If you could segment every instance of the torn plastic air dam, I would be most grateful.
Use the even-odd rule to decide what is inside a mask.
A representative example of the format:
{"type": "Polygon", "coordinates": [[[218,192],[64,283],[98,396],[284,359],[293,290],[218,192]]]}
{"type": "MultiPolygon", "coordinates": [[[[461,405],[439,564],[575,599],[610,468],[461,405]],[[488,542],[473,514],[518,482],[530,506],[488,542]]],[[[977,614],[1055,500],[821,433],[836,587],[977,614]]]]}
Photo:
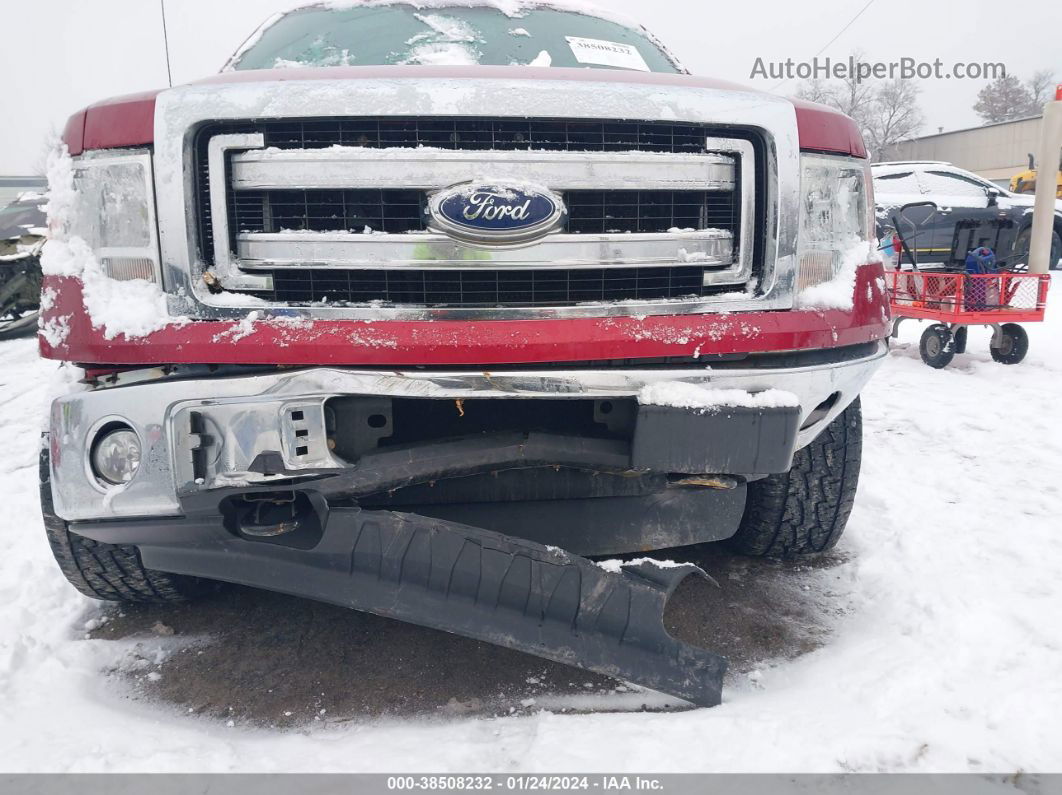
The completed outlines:
{"type": "Polygon", "coordinates": [[[712,652],[677,641],[668,634],[662,622],[666,602],[680,582],[691,574],[707,575],[693,564],[664,568],[645,563],[624,567],[616,574],[565,551],[461,524],[411,514],[335,507],[329,511],[322,538],[313,549],[304,550],[242,539],[220,531],[193,544],[140,546],[143,563],[151,568],[221,580],[310,598],[485,641],[644,686],[704,706],[719,705],[726,659],[712,652]]]}
{"type": "MultiPolygon", "coordinates": [[[[406,513],[330,507],[324,511],[322,539],[309,551],[247,540],[221,530],[206,533],[195,545],[140,546],[145,565],[162,570],[233,582],[315,599],[490,642],[641,685],[708,707],[719,704],[726,658],[675,640],[664,629],[663,616],[668,598],[687,575],[704,572],[692,565],[664,568],[644,564],[609,573],[586,559],[552,547],[455,522],[406,513]]],[[[279,452],[263,454],[251,467],[260,473],[290,477],[326,500],[349,499],[436,479],[513,468],[561,465],[615,473],[645,468],[660,455],[649,445],[642,455],[622,441],[537,433],[512,432],[374,452],[363,457],[354,468],[320,472],[303,481],[298,472],[285,470],[279,452]]],[[[799,414],[793,407],[770,412],[786,426],[773,465],[788,468],[799,414]]],[[[190,516],[212,505],[225,493],[239,494],[240,489],[200,491],[190,483],[181,501],[190,516]]],[[[263,486],[261,491],[292,489],[291,481],[263,486]]],[[[709,471],[711,461],[696,461],[690,471],[709,471]]],[[[737,408],[735,414],[764,414],[737,408]]],[[[710,450],[714,445],[697,443],[697,449],[710,450]]]]}

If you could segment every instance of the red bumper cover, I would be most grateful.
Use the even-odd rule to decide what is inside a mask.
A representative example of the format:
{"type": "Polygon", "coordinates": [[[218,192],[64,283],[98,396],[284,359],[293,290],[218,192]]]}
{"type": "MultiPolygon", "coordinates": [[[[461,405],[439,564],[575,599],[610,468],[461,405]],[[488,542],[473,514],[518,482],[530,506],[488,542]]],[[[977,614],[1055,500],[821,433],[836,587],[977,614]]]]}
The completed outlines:
{"type": "Polygon", "coordinates": [[[54,346],[41,337],[42,356],[85,364],[142,366],[164,364],[246,364],[364,366],[485,366],[649,358],[819,349],[859,344],[884,338],[888,333],[888,306],[881,265],[869,264],[857,269],[853,310],[821,309],[634,317],[470,321],[466,320],[382,321],[317,320],[297,322],[290,320],[247,322],[207,320],[172,324],[143,337],[106,339],[103,328],[94,327],[83,303],[80,279],[69,277],[45,276],[44,288],[54,291],[54,299],[42,314],[42,323],[56,322],[70,329],[54,346]]]}

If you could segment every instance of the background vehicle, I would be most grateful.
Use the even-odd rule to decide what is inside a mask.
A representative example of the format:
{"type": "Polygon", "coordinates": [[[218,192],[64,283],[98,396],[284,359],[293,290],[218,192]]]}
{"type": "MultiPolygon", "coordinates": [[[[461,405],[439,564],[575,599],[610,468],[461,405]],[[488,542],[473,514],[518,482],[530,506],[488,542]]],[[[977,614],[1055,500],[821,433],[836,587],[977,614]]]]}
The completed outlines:
{"type": "Polygon", "coordinates": [[[37,324],[41,285],[40,252],[46,236],[46,220],[43,210],[46,201],[44,196],[26,193],[0,211],[0,340],[37,331],[37,324]]]}
{"type": "MultiPolygon", "coordinates": [[[[905,234],[908,244],[915,250],[920,268],[937,264],[960,268],[967,252],[983,245],[995,252],[1002,266],[1012,268],[1028,259],[1034,196],[1011,193],[976,175],[945,162],[879,162],[872,167],[879,236],[892,224],[892,216],[898,207],[915,202],[931,201],[937,205],[936,209],[926,206],[909,208],[904,214],[918,229],[912,234],[905,234]]],[[[1052,268],[1057,268],[1062,257],[1062,200],[1057,205],[1052,251],[1052,268]]]]}
{"type": "MultiPolygon", "coordinates": [[[[1010,181],[1010,192],[1018,194],[1035,194],[1036,188],[1037,172],[1035,167],[1034,156],[1030,152],[1029,157],[1029,168],[1013,176],[1010,181]]],[[[1059,199],[1062,199],[1062,164],[1060,164],[1060,169],[1057,174],[1056,179],[1057,188],[1056,193],[1059,199]]]]}
{"type": "Polygon", "coordinates": [[[89,390],[56,400],[42,465],[42,501],[51,545],[64,574],[83,592],[106,600],[165,601],[192,597],[216,579],[284,591],[464,634],[629,679],[701,704],[718,703],[725,660],[670,639],[662,627],[662,606],[690,567],[636,562],[602,568],[586,559],[723,540],[746,554],[781,557],[817,554],[837,543],[853,503],[861,450],[859,392],[884,357],[889,311],[872,242],[866,153],[855,123],[835,111],[688,75],[643,29],[538,4],[509,17],[492,4],[448,7],[376,3],[339,9],[317,5],[281,16],[254,35],[220,76],[186,86],[98,103],[70,118],[64,138],[70,154],[53,165],[57,233],[46,249],[43,355],[86,365],[89,390]]]}

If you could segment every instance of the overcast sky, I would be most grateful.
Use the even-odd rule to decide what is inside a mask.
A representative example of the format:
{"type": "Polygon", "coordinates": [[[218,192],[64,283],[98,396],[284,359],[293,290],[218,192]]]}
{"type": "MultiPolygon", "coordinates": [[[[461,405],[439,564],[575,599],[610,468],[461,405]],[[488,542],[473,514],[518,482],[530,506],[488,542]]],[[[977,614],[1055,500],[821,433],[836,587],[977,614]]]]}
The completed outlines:
{"type": "MultiPolygon", "coordinates": [[[[166,75],[159,0],[0,0],[0,82],[4,111],[0,128],[0,174],[31,174],[50,128],[61,128],[70,112],[109,96],[166,86],[166,75]]],[[[1058,0],[1003,4],[996,0],[967,0],[961,4],[936,0],[876,0],[821,55],[842,59],[857,48],[871,61],[891,61],[906,56],[922,61],[1000,61],[1010,73],[1025,78],[1037,69],[1053,68],[1062,81],[1062,46],[1058,46],[1062,15],[1058,0]]],[[[728,0],[597,0],[597,4],[637,18],[664,40],[692,72],[773,89],[777,81],[748,79],[756,58],[810,60],[859,12],[866,0],[728,0]]],[[[294,0],[166,0],[174,84],[186,82],[217,72],[228,56],[259,23],[275,11],[299,4],[294,0]]],[[[983,80],[931,80],[919,82],[927,123],[923,133],[973,126],[980,122],[971,109],[983,80]]],[[[793,93],[796,82],[777,88],[780,93],[793,93]]]]}

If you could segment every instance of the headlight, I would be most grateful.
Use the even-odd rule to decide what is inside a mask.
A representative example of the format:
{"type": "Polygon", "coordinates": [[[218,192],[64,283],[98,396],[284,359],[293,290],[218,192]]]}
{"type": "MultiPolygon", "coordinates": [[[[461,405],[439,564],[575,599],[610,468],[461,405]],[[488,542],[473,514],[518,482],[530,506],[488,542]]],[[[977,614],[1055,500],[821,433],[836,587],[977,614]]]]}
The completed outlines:
{"type": "Polygon", "coordinates": [[[143,279],[160,283],[159,256],[150,152],[139,150],[131,153],[86,155],[74,159],[74,186],[77,192],[76,206],[66,230],[68,235],[82,238],[93,251],[105,273],[115,280],[143,279]]]}
{"type": "Polygon", "coordinates": [[[91,460],[93,470],[98,479],[106,485],[119,485],[130,482],[139,468],[141,457],[141,447],[139,438],[133,430],[124,426],[118,426],[101,434],[92,449],[91,460]]]}
{"type": "Polygon", "coordinates": [[[797,279],[797,294],[810,287],[829,281],[838,273],[847,253],[862,244],[870,254],[869,244],[872,202],[869,193],[870,178],[868,161],[845,157],[801,154],[801,208],[798,244],[799,264],[797,279]]]}

